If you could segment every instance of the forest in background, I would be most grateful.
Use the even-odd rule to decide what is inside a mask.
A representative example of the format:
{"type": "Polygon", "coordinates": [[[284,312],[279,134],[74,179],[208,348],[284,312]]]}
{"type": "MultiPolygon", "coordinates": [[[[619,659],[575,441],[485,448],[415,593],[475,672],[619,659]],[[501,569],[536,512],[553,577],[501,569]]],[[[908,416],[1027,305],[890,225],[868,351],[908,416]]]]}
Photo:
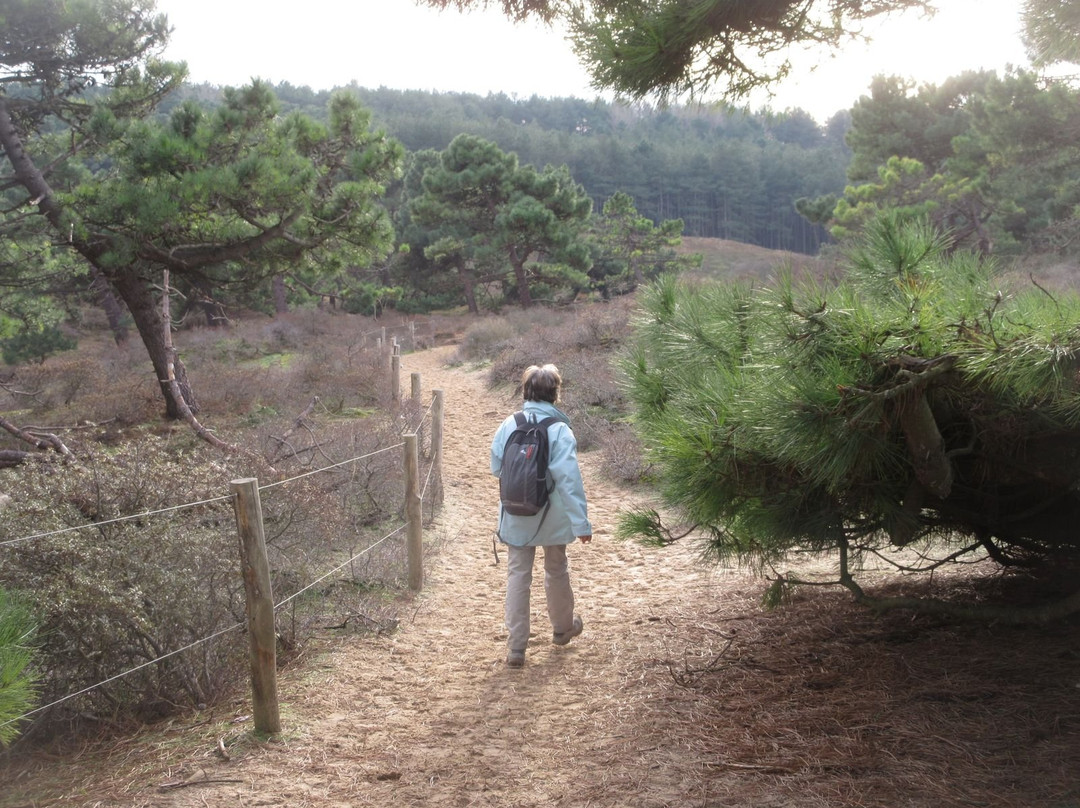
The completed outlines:
{"type": "MultiPolygon", "coordinates": [[[[686,236],[733,240],[773,249],[814,254],[829,238],[826,229],[796,213],[795,199],[843,193],[851,153],[844,141],[851,115],[841,110],[822,127],[804,110],[750,112],[730,105],[661,107],[572,98],[519,98],[501,94],[440,93],[414,90],[370,89],[353,84],[343,87],[372,112],[373,124],[401,142],[407,151],[442,150],[460,133],[477,135],[518,156],[520,163],[537,167],[566,165],[575,181],[583,185],[597,212],[614,192],[629,193],[641,214],[652,220],[683,219],[686,236]]],[[[283,113],[301,112],[315,119],[324,119],[332,92],[282,82],[273,87],[283,113]]],[[[210,84],[184,85],[158,109],[163,116],[189,98],[210,106],[220,102],[221,89],[210,84]]]]}

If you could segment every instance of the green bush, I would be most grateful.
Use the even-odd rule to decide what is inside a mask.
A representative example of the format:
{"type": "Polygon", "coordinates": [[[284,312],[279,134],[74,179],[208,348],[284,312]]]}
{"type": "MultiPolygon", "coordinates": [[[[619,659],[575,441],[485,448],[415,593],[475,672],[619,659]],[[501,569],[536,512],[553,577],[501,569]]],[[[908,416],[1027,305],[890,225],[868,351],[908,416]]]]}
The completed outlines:
{"type": "Polygon", "coordinates": [[[10,744],[18,734],[18,719],[26,714],[32,708],[36,692],[35,682],[36,676],[31,666],[34,656],[33,644],[36,626],[30,610],[24,602],[0,587],[0,745],[10,744]]]}
{"type": "MultiPolygon", "coordinates": [[[[1080,295],[1051,293],[1033,283],[1011,289],[979,255],[950,249],[949,239],[926,224],[894,213],[877,218],[850,250],[848,273],[836,283],[795,282],[786,277],[772,287],[754,288],[748,284],[689,287],[666,280],[645,291],[635,352],[626,361],[638,430],[648,449],[666,506],[676,519],[696,526],[714,555],[766,565],[807,550],[833,554],[839,571],[836,581],[870,603],[851,573],[863,557],[887,561],[908,572],[934,573],[943,566],[988,557],[1004,568],[1031,568],[1051,560],[1057,565],[1077,556],[1080,401],[1080,295]],[[917,560],[896,561],[898,548],[918,550],[917,560]]],[[[1036,615],[1006,606],[996,615],[1003,620],[1046,619],[1069,610],[1067,601],[1036,615]]],[[[960,615],[965,604],[933,605],[960,615]]],[[[912,605],[901,597],[888,605],[912,605]]]]}
{"type": "Polygon", "coordinates": [[[55,326],[48,326],[36,331],[24,331],[0,341],[0,353],[7,364],[14,365],[35,362],[40,363],[53,354],[75,349],[78,343],[55,326]]]}

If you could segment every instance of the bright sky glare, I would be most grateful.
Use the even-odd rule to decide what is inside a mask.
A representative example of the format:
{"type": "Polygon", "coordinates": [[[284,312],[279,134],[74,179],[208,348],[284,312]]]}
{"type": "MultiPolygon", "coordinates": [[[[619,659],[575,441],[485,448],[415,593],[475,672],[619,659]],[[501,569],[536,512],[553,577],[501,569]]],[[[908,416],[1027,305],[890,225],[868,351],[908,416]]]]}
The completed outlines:
{"type": "MultiPolygon", "coordinates": [[[[412,0],[305,0],[158,0],[158,8],[169,16],[174,32],[166,57],[188,62],[191,81],[238,86],[255,78],[325,89],[355,81],[361,86],[479,93],[500,92],[524,98],[533,95],[592,99],[598,95],[561,34],[536,22],[514,25],[496,11],[462,13],[417,7],[412,0]]],[[[775,90],[774,97],[752,99],[754,109],[767,105],[776,110],[801,107],[822,123],[838,110],[850,108],[877,74],[899,75],[934,84],[966,70],[985,68],[1002,72],[1007,65],[1028,65],[1020,39],[1020,0],[938,0],[942,10],[930,20],[914,15],[890,18],[868,30],[874,40],[870,44],[848,43],[838,52],[794,53],[795,75],[775,90]]]]}

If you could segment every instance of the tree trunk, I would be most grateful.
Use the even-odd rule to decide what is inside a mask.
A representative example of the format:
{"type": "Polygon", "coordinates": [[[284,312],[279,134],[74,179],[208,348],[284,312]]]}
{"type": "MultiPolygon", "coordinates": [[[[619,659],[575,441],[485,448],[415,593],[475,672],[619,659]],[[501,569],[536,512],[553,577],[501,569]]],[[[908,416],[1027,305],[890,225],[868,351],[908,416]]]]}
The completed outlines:
{"type": "Polygon", "coordinates": [[[945,452],[944,443],[923,389],[916,389],[913,395],[900,402],[899,409],[900,424],[905,436],[908,452],[912,462],[916,478],[925,488],[940,499],[946,499],[951,492],[953,481],[953,472],[951,463],[945,452]]]}
{"type": "Polygon", "coordinates": [[[284,277],[280,274],[275,274],[272,278],[272,295],[276,314],[284,314],[288,312],[287,293],[284,277]]]}
{"type": "Polygon", "coordinates": [[[511,250],[510,258],[514,272],[518,290],[519,299],[523,308],[530,308],[533,302],[531,296],[527,277],[525,269],[525,260],[518,257],[517,250],[511,250]]]}
{"type": "Polygon", "coordinates": [[[150,285],[133,271],[122,271],[113,278],[113,284],[131,313],[137,329],[150,357],[158,382],[166,403],[166,417],[175,420],[184,418],[184,410],[189,409],[193,414],[200,411],[186,375],[186,369],[176,353],[165,343],[165,324],[156,305],[150,285]],[[175,388],[170,382],[170,364],[175,382],[175,388]],[[182,398],[182,403],[177,401],[175,390],[182,398]]]}
{"type": "Polygon", "coordinates": [[[472,271],[464,266],[459,266],[459,274],[461,278],[469,312],[475,315],[479,313],[475,292],[475,281],[472,271]]]}
{"type": "Polygon", "coordinates": [[[98,268],[91,266],[91,272],[92,278],[91,289],[95,294],[105,314],[116,345],[121,345],[126,343],[128,336],[128,329],[123,324],[123,308],[113,292],[106,277],[98,268]]]}

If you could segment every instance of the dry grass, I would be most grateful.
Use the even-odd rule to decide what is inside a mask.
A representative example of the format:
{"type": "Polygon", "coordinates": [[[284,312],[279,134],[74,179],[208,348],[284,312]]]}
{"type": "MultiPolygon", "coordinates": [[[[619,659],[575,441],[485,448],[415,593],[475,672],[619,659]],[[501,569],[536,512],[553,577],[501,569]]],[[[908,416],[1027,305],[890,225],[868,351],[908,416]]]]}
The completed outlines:
{"type": "Polygon", "coordinates": [[[837,262],[829,257],[822,258],[796,253],[771,250],[743,243],[716,239],[685,237],[679,252],[702,254],[704,260],[700,269],[692,273],[692,277],[701,277],[713,279],[768,282],[783,271],[790,271],[795,278],[808,275],[820,278],[833,274],[837,269],[837,262]]]}
{"type": "MultiPolygon", "coordinates": [[[[191,329],[176,335],[206,426],[241,451],[223,454],[198,441],[187,426],[163,421],[163,405],[145,352],[135,337],[119,348],[100,329],[85,332],[78,349],[40,364],[3,369],[0,406],[15,423],[55,432],[75,454],[74,463],[33,463],[5,471],[4,492],[12,497],[0,534],[6,539],[223,497],[231,479],[253,476],[265,483],[301,478],[263,493],[262,502],[276,600],[288,598],[400,525],[402,467],[399,446],[402,431],[424,417],[422,402],[408,399],[410,378],[403,379],[404,401],[396,407],[391,399],[389,351],[375,349],[383,328],[407,350],[435,340],[436,320],[371,319],[312,309],[274,319],[252,318],[227,329],[191,329]],[[337,463],[342,466],[309,478],[300,476],[337,463]]],[[[233,520],[227,503],[214,509],[201,507],[20,544],[4,550],[0,583],[39,596],[36,612],[44,628],[39,660],[48,670],[39,695],[45,704],[130,669],[138,671],[36,716],[27,733],[35,742],[57,730],[94,733],[102,723],[115,727],[219,700],[242,674],[243,636],[235,631],[162,664],[140,667],[166,650],[180,648],[242,619],[233,520]]],[[[343,624],[351,631],[377,631],[397,620],[395,598],[405,587],[406,563],[400,541],[371,550],[281,612],[282,658],[296,656],[320,626],[343,624]]],[[[4,433],[0,447],[28,448],[4,433]]]]}

